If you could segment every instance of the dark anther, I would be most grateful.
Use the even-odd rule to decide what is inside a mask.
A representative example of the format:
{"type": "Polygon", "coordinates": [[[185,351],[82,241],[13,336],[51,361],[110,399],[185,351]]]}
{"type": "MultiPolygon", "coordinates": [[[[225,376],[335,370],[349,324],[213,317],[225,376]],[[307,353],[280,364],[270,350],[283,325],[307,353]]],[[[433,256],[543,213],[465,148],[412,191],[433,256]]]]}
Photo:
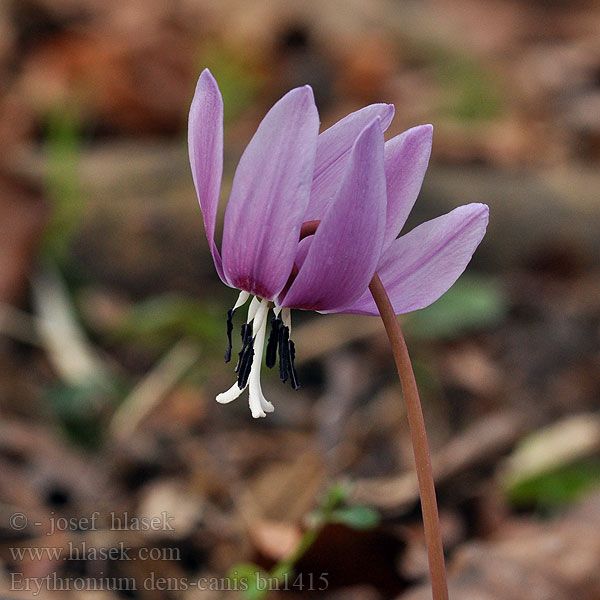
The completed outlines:
{"type": "Polygon", "coordinates": [[[238,355],[239,357],[238,362],[234,370],[237,373],[239,370],[243,353],[246,346],[252,339],[253,333],[253,328],[251,323],[244,323],[241,328],[241,334],[242,348],[238,355]]]}
{"type": "Polygon", "coordinates": [[[290,377],[290,381],[291,385],[294,390],[298,390],[300,386],[298,382],[298,378],[296,370],[294,365],[295,355],[295,347],[294,343],[290,338],[289,343],[289,365],[288,365],[290,377]]]}
{"type": "Polygon", "coordinates": [[[241,335],[242,345],[247,344],[249,341],[253,336],[253,327],[252,323],[246,323],[242,325],[241,331],[241,335]]]}
{"type": "Polygon", "coordinates": [[[286,325],[279,328],[279,362],[280,378],[284,383],[287,381],[289,374],[289,329],[286,325]]]}
{"type": "Polygon", "coordinates": [[[225,361],[226,363],[230,362],[231,358],[232,348],[232,339],[233,323],[233,319],[234,309],[229,309],[227,315],[227,330],[228,346],[225,355],[225,361]]]}
{"type": "Polygon", "coordinates": [[[268,368],[271,368],[275,366],[277,357],[277,351],[279,340],[279,334],[281,323],[281,319],[275,317],[271,319],[271,329],[267,345],[265,363],[268,368]]]}
{"type": "Polygon", "coordinates": [[[247,385],[254,357],[254,340],[251,336],[240,353],[238,377],[238,387],[243,390],[247,385]]]}

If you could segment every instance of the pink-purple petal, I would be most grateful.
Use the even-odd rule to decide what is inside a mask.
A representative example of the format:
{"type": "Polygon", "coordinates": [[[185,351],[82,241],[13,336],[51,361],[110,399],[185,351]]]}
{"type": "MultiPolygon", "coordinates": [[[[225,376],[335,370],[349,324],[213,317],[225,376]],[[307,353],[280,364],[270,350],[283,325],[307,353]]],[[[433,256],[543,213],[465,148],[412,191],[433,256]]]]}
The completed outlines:
{"type": "Polygon", "coordinates": [[[223,102],[217,83],[209,70],[205,69],[199,78],[189,113],[188,141],[190,161],[193,179],[201,209],[207,238],[216,269],[221,279],[227,284],[223,271],[222,261],[214,239],[216,221],[223,167],[223,102]]]}
{"type": "Polygon", "coordinates": [[[309,246],[307,254],[296,278],[281,302],[283,306],[322,311],[349,304],[358,299],[371,280],[380,256],[384,230],[386,205],[385,176],[383,165],[383,131],[378,117],[363,130],[355,142],[347,168],[336,197],[325,214],[309,246]]]}
{"type": "MultiPolygon", "coordinates": [[[[383,255],[377,270],[390,298],[396,314],[406,313],[426,307],[435,301],[449,289],[463,272],[484,235],[488,223],[489,209],[485,204],[474,203],[459,207],[447,214],[424,223],[395,241],[383,255]]],[[[380,314],[368,289],[357,302],[338,312],[372,315],[380,314]]]]}
{"type": "Polygon", "coordinates": [[[234,177],[230,198],[226,209],[222,252],[225,275],[234,287],[271,300],[282,290],[286,283],[293,265],[301,225],[308,204],[316,151],[319,120],[311,88],[306,86],[291,91],[275,104],[264,118],[241,158],[234,177]]]}
{"type": "Polygon", "coordinates": [[[304,263],[312,242],[313,240],[313,236],[309,236],[301,240],[298,245],[296,254],[295,259],[295,264],[298,269],[300,269],[304,263]]]}
{"type": "Polygon", "coordinates": [[[318,140],[316,160],[309,206],[304,217],[304,221],[321,219],[325,213],[329,203],[335,196],[348,163],[350,152],[356,139],[363,129],[377,117],[381,118],[381,126],[384,132],[389,127],[394,115],[394,105],[381,103],[370,105],[348,115],[319,135],[318,140]]]}
{"type": "Polygon", "coordinates": [[[408,130],[386,142],[384,158],[388,199],[386,225],[383,247],[385,251],[398,235],[405,223],[413,207],[421,188],[431,153],[433,127],[429,125],[421,125],[408,130]]]}

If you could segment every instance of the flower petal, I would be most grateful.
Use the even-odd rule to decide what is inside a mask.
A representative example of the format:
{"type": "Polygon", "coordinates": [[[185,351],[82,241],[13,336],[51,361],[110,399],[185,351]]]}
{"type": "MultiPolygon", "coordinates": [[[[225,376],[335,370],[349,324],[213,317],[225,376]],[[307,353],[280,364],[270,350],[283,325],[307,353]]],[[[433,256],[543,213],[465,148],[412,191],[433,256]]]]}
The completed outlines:
{"type": "Polygon", "coordinates": [[[299,242],[296,254],[295,260],[295,264],[299,270],[304,263],[312,242],[313,240],[313,236],[310,236],[303,239],[299,242]]]}
{"type": "Polygon", "coordinates": [[[309,206],[303,221],[321,219],[325,213],[329,203],[335,196],[348,163],[350,152],[356,139],[363,129],[376,117],[380,117],[383,131],[387,130],[394,115],[394,105],[381,103],[371,105],[350,114],[345,117],[319,135],[318,140],[316,160],[309,206]]]}
{"type": "MultiPolygon", "coordinates": [[[[489,211],[487,205],[474,203],[459,207],[447,214],[424,223],[395,241],[383,255],[377,270],[393,305],[396,314],[401,314],[424,308],[436,300],[449,289],[463,272],[484,235],[488,223],[489,211]]],[[[368,288],[360,299],[352,305],[338,312],[371,315],[380,315],[368,288]]]]}
{"type": "Polygon", "coordinates": [[[217,83],[209,70],[205,68],[198,81],[189,114],[188,139],[189,155],[193,179],[202,212],[206,234],[213,259],[220,278],[226,283],[223,271],[222,260],[214,240],[215,228],[223,168],[223,102],[217,83]]]}
{"type": "Polygon", "coordinates": [[[383,134],[378,116],[362,132],[353,146],[349,163],[337,195],[322,220],[311,242],[305,259],[294,282],[280,304],[284,306],[314,310],[326,310],[349,304],[359,298],[371,279],[380,256],[384,230],[386,205],[385,176],[383,165],[383,134]]]}
{"type": "Polygon", "coordinates": [[[226,209],[222,252],[225,274],[232,285],[263,298],[273,299],[283,288],[292,268],[301,225],[308,204],[316,151],[319,121],[311,87],[305,86],[291,91],[275,104],[264,118],[241,158],[234,177],[230,198],[226,209]]]}
{"type": "Polygon", "coordinates": [[[420,190],[428,164],[431,152],[433,129],[432,125],[421,125],[410,129],[386,142],[384,158],[387,188],[387,208],[386,227],[383,246],[384,252],[398,235],[406,221],[414,205],[420,190]]]}

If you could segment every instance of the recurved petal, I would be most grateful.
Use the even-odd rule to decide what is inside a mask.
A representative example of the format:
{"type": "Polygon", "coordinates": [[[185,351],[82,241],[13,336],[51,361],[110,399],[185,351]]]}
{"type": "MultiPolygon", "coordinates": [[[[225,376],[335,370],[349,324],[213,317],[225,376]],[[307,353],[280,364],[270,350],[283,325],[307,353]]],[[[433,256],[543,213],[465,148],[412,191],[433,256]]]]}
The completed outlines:
{"type": "Polygon", "coordinates": [[[223,102],[217,83],[209,70],[205,69],[198,80],[189,115],[188,137],[189,155],[193,179],[202,212],[206,234],[215,265],[221,279],[226,282],[223,271],[222,262],[214,238],[215,228],[223,166],[223,102]]]}
{"type": "Polygon", "coordinates": [[[383,246],[384,252],[397,237],[411,212],[420,190],[428,164],[431,153],[433,126],[428,124],[412,128],[386,142],[385,147],[384,159],[387,188],[387,208],[386,227],[383,246]]]}
{"type": "Polygon", "coordinates": [[[308,204],[316,151],[319,121],[311,87],[305,86],[291,91],[275,104],[264,118],[241,158],[234,177],[230,198],[226,209],[222,250],[225,274],[232,286],[271,300],[283,289],[292,268],[301,225],[308,204]]]}
{"type": "Polygon", "coordinates": [[[321,219],[324,214],[329,203],[335,196],[348,163],[351,150],[358,136],[364,128],[376,118],[380,117],[383,131],[387,130],[392,120],[394,113],[394,105],[381,103],[370,105],[348,115],[318,136],[317,152],[310,201],[304,220],[321,219]]]}
{"type": "Polygon", "coordinates": [[[386,208],[385,177],[383,166],[383,134],[378,116],[364,129],[355,142],[348,165],[337,195],[324,216],[308,248],[307,254],[296,278],[280,304],[284,306],[321,311],[333,309],[353,302],[360,297],[373,275],[381,253],[386,208]]]}
{"type": "MultiPolygon", "coordinates": [[[[384,254],[377,268],[377,272],[390,298],[396,314],[401,314],[424,308],[436,300],[449,289],[463,272],[484,235],[488,222],[489,210],[487,205],[475,203],[459,207],[447,214],[424,223],[393,242],[384,254]]],[[[375,315],[379,313],[368,288],[360,299],[350,306],[337,312],[375,315]]]]}
{"type": "Polygon", "coordinates": [[[299,242],[295,258],[295,264],[299,270],[304,263],[312,242],[313,240],[313,236],[310,236],[303,239],[299,242]]]}

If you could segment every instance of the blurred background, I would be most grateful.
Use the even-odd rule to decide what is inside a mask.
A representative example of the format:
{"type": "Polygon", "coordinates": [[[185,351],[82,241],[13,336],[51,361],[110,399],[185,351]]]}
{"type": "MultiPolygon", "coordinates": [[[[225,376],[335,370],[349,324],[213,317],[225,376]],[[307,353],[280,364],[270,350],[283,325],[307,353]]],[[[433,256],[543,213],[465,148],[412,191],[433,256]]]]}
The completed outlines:
{"type": "Polygon", "coordinates": [[[269,598],[319,595],[338,600],[427,599],[427,566],[409,436],[394,364],[378,318],[294,313],[294,336],[301,389],[296,393],[263,370],[263,388],[277,411],[259,422],[251,419],[245,398],[223,407],[213,397],[233,384],[232,368],[223,364],[226,313],[237,295],[219,282],[208,250],[187,160],[186,117],[198,74],[208,66],[218,80],[225,102],[225,200],[238,159],[267,108],[292,86],[312,85],[324,129],[349,112],[373,102],[394,102],[397,111],[387,137],[424,122],[435,125],[433,156],[423,189],[406,229],[471,201],[490,204],[489,231],[463,278],[432,307],[401,318],[420,388],[431,443],[452,590],[456,599],[600,599],[600,342],[600,201],[600,3],[591,0],[536,2],[509,0],[1,0],[0,11],[0,592],[3,598],[143,599],[268,597],[254,582],[256,573],[280,581],[269,598]],[[246,573],[251,581],[244,594],[226,589],[246,573]]]}

